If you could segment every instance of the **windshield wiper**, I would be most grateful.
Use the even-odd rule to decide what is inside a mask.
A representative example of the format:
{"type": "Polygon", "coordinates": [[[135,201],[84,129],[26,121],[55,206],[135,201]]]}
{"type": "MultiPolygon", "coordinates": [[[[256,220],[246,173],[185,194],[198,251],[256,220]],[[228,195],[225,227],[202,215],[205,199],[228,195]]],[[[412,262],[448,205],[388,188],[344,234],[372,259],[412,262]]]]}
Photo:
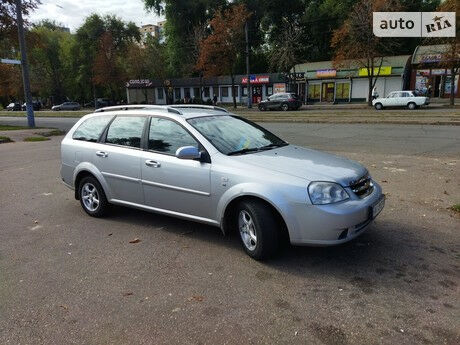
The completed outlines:
{"type": "Polygon", "coordinates": [[[268,150],[273,148],[280,147],[288,145],[288,143],[285,142],[281,143],[271,143],[271,144],[256,148],[247,148],[231,152],[226,155],[232,155],[243,154],[248,153],[261,151],[268,150]]]}
{"type": "Polygon", "coordinates": [[[287,142],[283,142],[281,143],[273,143],[263,146],[258,149],[263,150],[267,150],[273,148],[282,147],[288,145],[288,143],[287,142]]]}
{"type": "Polygon", "coordinates": [[[243,154],[247,153],[260,151],[260,148],[244,148],[246,149],[236,150],[238,151],[233,151],[227,154],[228,156],[232,155],[243,154]]]}

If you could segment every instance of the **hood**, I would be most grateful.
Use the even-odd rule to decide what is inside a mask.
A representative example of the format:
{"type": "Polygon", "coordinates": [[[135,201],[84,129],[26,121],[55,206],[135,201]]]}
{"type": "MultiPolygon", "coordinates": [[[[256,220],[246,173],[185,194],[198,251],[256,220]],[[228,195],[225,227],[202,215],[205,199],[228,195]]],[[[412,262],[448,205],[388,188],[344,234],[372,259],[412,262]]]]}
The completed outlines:
{"type": "Polygon", "coordinates": [[[356,180],[368,173],[367,169],[362,165],[357,162],[336,155],[292,145],[279,148],[250,154],[233,157],[247,164],[305,179],[309,181],[329,181],[338,183],[344,186],[348,186],[351,182],[356,180]]]}

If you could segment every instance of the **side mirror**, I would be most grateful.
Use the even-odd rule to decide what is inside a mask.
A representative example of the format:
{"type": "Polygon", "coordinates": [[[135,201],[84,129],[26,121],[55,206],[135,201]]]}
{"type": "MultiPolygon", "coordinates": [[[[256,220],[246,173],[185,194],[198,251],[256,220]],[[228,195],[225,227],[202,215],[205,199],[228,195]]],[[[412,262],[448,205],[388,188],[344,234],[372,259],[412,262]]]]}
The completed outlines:
{"type": "Polygon", "coordinates": [[[192,146],[184,146],[177,149],[176,154],[175,154],[177,158],[182,159],[186,159],[190,160],[197,159],[201,158],[201,153],[196,147],[192,146]]]}

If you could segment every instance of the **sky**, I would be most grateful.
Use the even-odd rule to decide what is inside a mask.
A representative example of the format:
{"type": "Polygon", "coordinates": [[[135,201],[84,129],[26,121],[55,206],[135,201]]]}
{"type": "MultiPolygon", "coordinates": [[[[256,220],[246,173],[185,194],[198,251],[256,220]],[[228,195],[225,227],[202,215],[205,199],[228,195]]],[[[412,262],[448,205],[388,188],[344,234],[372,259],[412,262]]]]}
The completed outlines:
{"type": "Polygon", "coordinates": [[[37,22],[44,19],[50,19],[62,24],[64,27],[69,27],[73,33],[84,21],[90,14],[95,13],[102,15],[109,14],[114,14],[125,21],[134,21],[138,26],[146,24],[153,24],[163,19],[152,13],[148,13],[145,9],[143,0],[42,0],[37,10],[28,15],[31,22],[37,22]]]}

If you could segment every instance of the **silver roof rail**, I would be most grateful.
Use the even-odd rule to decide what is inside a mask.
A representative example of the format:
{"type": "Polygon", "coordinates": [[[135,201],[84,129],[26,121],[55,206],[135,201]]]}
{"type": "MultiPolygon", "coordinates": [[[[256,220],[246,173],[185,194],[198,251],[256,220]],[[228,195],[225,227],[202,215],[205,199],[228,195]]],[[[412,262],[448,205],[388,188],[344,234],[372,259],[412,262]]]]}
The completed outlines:
{"type": "Polygon", "coordinates": [[[144,105],[141,104],[137,105],[124,105],[112,106],[100,108],[95,110],[96,113],[100,112],[113,111],[127,110],[146,109],[151,109],[165,111],[181,115],[183,114],[180,111],[169,106],[155,105],[144,105]]]}
{"type": "Polygon", "coordinates": [[[215,106],[208,105],[192,104],[178,104],[176,105],[172,105],[168,106],[168,107],[176,109],[190,108],[201,109],[206,109],[222,111],[228,113],[228,110],[224,108],[215,106]]]}

